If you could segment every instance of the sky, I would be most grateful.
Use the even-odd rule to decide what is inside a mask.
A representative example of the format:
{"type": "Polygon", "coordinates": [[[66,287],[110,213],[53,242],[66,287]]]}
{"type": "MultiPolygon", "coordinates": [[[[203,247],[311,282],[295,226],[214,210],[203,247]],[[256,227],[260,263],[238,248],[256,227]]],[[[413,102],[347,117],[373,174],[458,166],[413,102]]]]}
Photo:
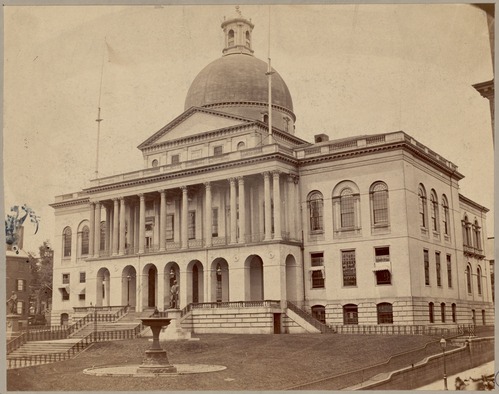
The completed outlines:
{"type": "MultiPolygon", "coordinates": [[[[37,235],[32,224],[25,225],[25,250],[35,252],[44,240],[54,241],[54,212],[50,205],[57,195],[79,191],[88,186],[96,171],[97,107],[102,108],[99,153],[99,177],[136,170],[143,167],[142,155],[137,146],[183,112],[186,94],[191,83],[204,66],[222,55],[223,35],[220,25],[224,18],[236,15],[232,5],[190,6],[8,6],[4,7],[4,82],[3,141],[4,211],[7,216],[12,206],[27,204],[41,217],[37,235]]],[[[326,133],[332,139],[402,130],[455,164],[465,177],[460,183],[460,193],[489,208],[487,234],[493,237],[493,150],[489,104],[471,85],[494,78],[485,13],[469,5],[439,4],[427,5],[333,4],[327,5],[241,5],[241,13],[254,22],[253,43],[256,57],[266,61],[269,45],[269,25],[271,63],[287,84],[293,98],[297,136],[311,142],[315,134],[326,133]]]]}

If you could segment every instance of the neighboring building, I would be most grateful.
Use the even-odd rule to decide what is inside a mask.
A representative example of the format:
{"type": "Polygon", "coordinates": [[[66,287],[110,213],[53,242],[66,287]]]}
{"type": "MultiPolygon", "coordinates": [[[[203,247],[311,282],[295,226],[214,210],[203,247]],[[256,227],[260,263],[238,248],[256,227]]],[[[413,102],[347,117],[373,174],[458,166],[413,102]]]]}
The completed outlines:
{"type": "Polygon", "coordinates": [[[253,56],[251,23],[240,15],[221,24],[226,39],[222,57],[205,67],[193,81],[185,100],[185,111],[140,145],[146,167],[137,171],[92,180],[90,188],[56,197],[55,216],[53,321],[69,321],[74,315],[74,307],[129,305],[139,311],[149,308],[169,309],[173,284],[178,282],[180,309],[194,302],[198,306],[185,316],[194,332],[304,332],[303,322],[286,302],[290,301],[328,324],[376,325],[380,324],[452,326],[475,322],[480,325],[494,322],[489,267],[485,260],[486,208],[459,194],[459,182],[463,177],[455,165],[402,131],[330,141],[328,135],[317,135],[313,144],[296,137],[292,98],[285,83],[276,71],[272,76],[272,113],[268,114],[267,64],[253,56]]]}
{"type": "Polygon", "coordinates": [[[495,279],[494,275],[495,269],[494,271],[495,259],[495,241],[494,237],[489,237],[487,240],[487,255],[486,259],[488,260],[490,269],[490,278],[491,282],[492,298],[493,302],[495,302],[495,279]]]}
{"type": "MultiPolygon", "coordinates": [[[[29,287],[31,277],[31,273],[28,254],[23,249],[23,228],[21,227],[18,234],[17,250],[13,250],[12,245],[6,244],[6,300],[9,300],[14,293],[17,298],[15,310],[16,314],[20,316],[19,323],[19,328],[22,329],[26,327],[28,323],[29,305],[30,298],[29,287]]],[[[7,313],[9,313],[9,306],[7,306],[7,313]]]]}

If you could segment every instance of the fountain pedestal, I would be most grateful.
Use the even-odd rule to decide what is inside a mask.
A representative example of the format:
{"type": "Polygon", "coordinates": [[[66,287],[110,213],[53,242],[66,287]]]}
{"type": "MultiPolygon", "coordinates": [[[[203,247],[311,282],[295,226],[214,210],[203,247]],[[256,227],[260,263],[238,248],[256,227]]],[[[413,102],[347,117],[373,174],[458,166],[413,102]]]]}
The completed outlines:
{"type": "Polygon", "coordinates": [[[164,349],[161,348],[159,341],[159,334],[162,328],[168,326],[171,319],[163,318],[156,318],[152,317],[152,318],[141,319],[143,324],[150,327],[153,334],[153,341],[150,349],[146,350],[142,364],[137,369],[137,373],[151,373],[153,374],[176,373],[177,369],[173,365],[169,364],[167,353],[164,349]]]}

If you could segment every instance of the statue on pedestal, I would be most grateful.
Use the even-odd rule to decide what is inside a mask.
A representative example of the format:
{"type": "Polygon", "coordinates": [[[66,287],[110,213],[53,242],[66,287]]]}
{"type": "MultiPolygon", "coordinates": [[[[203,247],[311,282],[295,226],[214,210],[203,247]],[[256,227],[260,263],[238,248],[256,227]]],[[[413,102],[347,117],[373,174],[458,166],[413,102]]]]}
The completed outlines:
{"type": "Polygon", "coordinates": [[[8,314],[17,314],[17,294],[14,292],[16,291],[12,291],[11,297],[7,300],[7,310],[8,314]]]}

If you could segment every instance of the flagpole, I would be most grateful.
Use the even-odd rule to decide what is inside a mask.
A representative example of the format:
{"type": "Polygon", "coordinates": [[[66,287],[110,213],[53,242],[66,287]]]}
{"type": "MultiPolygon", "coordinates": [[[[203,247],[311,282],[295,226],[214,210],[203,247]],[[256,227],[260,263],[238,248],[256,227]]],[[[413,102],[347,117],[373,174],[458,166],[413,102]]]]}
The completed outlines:
{"type": "Polygon", "coordinates": [[[268,21],[268,71],[265,73],[268,77],[268,124],[269,140],[269,144],[273,144],[272,121],[272,74],[273,74],[271,66],[270,49],[270,18],[271,14],[270,13],[271,9],[269,4],[268,13],[269,18],[268,21]]]}
{"type": "Polygon", "coordinates": [[[99,156],[100,134],[100,125],[103,119],[101,117],[101,106],[102,84],[103,80],[104,62],[107,45],[106,38],[105,39],[105,47],[102,58],[101,71],[98,102],[98,113],[96,121],[97,123],[97,130],[96,153],[95,177],[97,180],[99,176],[99,156]]]}

